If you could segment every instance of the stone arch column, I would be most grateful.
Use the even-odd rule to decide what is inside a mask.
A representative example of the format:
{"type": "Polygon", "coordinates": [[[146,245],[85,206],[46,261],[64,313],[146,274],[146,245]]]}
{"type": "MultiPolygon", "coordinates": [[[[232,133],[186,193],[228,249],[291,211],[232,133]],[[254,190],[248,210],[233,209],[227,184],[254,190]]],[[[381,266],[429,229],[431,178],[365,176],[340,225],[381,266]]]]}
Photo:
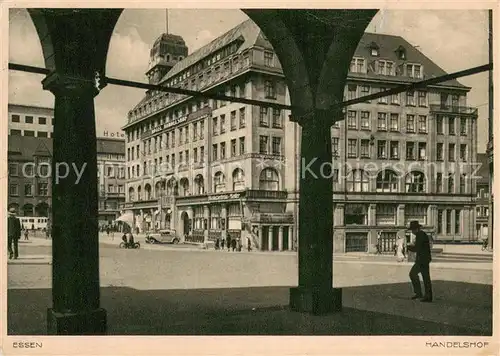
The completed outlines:
{"type": "Polygon", "coordinates": [[[98,193],[94,98],[99,92],[94,81],[97,72],[103,75],[110,37],[121,10],[28,9],[41,41],[46,67],[52,71],[42,82],[43,88],[52,92],[55,98],[54,111],[55,122],[53,135],[52,186],[52,260],[52,307],[48,311],[48,334],[83,335],[102,334],[106,333],[106,311],[100,307],[98,220],[98,193]],[[82,174],[79,178],[73,169],[68,169],[69,174],[65,177],[57,177],[56,164],[74,164],[82,174]]]}

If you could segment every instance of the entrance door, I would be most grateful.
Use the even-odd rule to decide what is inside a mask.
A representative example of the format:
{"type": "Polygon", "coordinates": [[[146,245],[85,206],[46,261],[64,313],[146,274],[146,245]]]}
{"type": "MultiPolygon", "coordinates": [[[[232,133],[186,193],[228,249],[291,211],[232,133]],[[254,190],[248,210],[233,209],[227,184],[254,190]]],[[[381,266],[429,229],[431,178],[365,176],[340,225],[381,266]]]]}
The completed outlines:
{"type": "Polygon", "coordinates": [[[289,244],[288,246],[289,236],[289,226],[284,226],[283,231],[283,250],[287,251],[288,250],[290,249],[289,244]]]}
{"type": "Polygon", "coordinates": [[[189,218],[187,212],[183,212],[181,215],[181,230],[183,231],[180,231],[182,237],[189,234],[189,218]]]}
{"type": "Polygon", "coordinates": [[[269,243],[268,239],[269,233],[269,226],[262,226],[262,235],[263,233],[262,239],[262,243],[261,250],[266,251],[270,250],[269,249],[269,243]]]}

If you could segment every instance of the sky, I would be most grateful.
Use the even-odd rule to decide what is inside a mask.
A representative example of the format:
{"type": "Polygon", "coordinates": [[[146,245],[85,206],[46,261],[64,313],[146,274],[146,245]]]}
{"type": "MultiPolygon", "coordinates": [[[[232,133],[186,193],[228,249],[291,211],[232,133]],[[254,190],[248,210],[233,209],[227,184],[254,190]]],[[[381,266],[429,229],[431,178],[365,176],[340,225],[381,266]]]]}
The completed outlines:
{"type": "MultiPolygon", "coordinates": [[[[451,10],[382,10],[374,18],[368,27],[367,31],[401,36],[413,45],[449,73],[488,63],[488,16],[486,10],[451,10]]],[[[145,73],[149,60],[149,51],[154,41],[166,28],[166,11],[162,9],[128,9],[123,12],[118,21],[111,40],[106,67],[106,76],[142,82],[148,82],[145,73]]],[[[238,9],[170,9],[169,14],[169,32],[183,37],[191,53],[224,33],[249,18],[238,9]]],[[[143,90],[108,85],[95,99],[97,136],[102,136],[106,133],[121,133],[121,128],[126,122],[127,113],[145,95],[143,90]]],[[[9,61],[22,64],[44,67],[43,55],[37,33],[27,11],[23,9],[11,9],[9,23],[9,61]]],[[[41,81],[44,76],[14,71],[9,71],[9,103],[53,107],[54,97],[50,92],[42,90],[41,81]]],[[[484,153],[487,141],[488,99],[488,73],[483,73],[459,79],[460,83],[473,88],[468,95],[468,106],[478,107],[479,112],[478,133],[478,151],[484,153]]]]}

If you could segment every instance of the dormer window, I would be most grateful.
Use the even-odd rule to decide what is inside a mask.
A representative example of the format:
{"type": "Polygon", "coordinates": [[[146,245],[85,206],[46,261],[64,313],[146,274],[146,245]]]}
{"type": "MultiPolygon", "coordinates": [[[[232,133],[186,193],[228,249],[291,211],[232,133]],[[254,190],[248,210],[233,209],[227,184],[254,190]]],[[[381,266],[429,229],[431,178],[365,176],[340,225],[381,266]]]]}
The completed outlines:
{"type": "Polygon", "coordinates": [[[379,46],[374,42],[372,42],[369,47],[371,54],[371,56],[379,56],[379,46]]]}
{"type": "Polygon", "coordinates": [[[357,73],[366,73],[365,63],[365,59],[363,58],[353,58],[351,62],[350,68],[350,72],[357,73]]]}
{"type": "Polygon", "coordinates": [[[402,60],[406,60],[407,58],[406,54],[406,50],[403,46],[399,46],[397,50],[396,51],[398,58],[398,59],[402,60]]]}

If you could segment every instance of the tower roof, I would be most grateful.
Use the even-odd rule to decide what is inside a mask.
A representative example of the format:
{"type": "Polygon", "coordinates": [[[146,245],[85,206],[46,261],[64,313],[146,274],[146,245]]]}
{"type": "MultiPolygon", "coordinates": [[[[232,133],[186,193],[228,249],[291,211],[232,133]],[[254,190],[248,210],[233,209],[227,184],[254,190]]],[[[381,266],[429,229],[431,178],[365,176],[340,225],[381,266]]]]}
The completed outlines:
{"type": "Polygon", "coordinates": [[[156,39],[153,45],[154,46],[160,42],[169,42],[169,43],[181,45],[186,46],[184,39],[180,36],[175,34],[163,33],[156,39]]]}

